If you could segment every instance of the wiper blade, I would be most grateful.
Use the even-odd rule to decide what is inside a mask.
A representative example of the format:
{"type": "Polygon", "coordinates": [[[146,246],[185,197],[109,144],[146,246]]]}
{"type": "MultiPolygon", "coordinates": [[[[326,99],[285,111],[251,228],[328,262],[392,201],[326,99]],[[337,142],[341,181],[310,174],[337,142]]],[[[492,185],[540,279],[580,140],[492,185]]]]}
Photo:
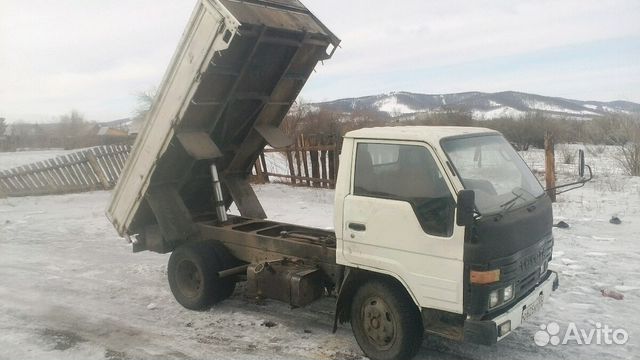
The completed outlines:
{"type": "Polygon", "coordinates": [[[515,203],[517,200],[522,198],[523,196],[523,194],[517,194],[513,192],[512,192],[515,196],[515,197],[508,201],[500,205],[500,208],[504,209],[503,210],[503,211],[507,211],[511,208],[512,208],[515,203]]]}
{"type": "Polygon", "coordinates": [[[496,220],[498,221],[503,218],[504,214],[512,208],[516,204],[517,200],[522,199],[525,191],[527,190],[521,188],[518,190],[524,190],[519,194],[514,191],[511,192],[516,196],[514,197],[508,201],[500,205],[501,210],[499,214],[497,215],[496,220]]]}

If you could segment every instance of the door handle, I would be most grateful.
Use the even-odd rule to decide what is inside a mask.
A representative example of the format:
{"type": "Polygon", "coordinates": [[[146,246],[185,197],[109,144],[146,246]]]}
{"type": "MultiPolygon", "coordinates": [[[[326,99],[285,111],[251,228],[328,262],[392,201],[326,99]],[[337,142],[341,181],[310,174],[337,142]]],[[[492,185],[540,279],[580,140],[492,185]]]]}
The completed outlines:
{"type": "Polygon", "coordinates": [[[348,227],[352,230],[362,232],[366,231],[366,227],[364,224],[356,223],[349,223],[348,227]]]}

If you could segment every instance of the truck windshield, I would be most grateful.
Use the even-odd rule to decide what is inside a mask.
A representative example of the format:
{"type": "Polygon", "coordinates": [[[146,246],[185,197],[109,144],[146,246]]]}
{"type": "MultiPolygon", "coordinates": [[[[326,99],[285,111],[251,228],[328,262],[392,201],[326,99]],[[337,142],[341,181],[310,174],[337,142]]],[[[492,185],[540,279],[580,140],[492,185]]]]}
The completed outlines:
{"type": "Polygon", "coordinates": [[[501,135],[494,135],[444,140],[442,145],[466,189],[474,190],[476,194],[476,207],[482,215],[503,212],[515,207],[520,207],[531,202],[544,194],[543,188],[527,166],[510,144],[501,135]]]}

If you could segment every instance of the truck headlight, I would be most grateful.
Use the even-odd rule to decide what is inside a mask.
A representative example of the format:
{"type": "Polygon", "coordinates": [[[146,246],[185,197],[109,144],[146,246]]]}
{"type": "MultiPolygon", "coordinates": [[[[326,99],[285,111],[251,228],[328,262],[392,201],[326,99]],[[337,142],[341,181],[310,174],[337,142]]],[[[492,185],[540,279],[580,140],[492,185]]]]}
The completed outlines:
{"type": "Polygon", "coordinates": [[[514,285],[510,285],[502,289],[493,290],[489,295],[489,307],[490,309],[494,308],[499,305],[506,303],[514,299],[514,285]]]}
{"type": "Polygon", "coordinates": [[[506,302],[510,301],[514,296],[514,289],[513,285],[511,285],[503,289],[503,301],[506,302]]]}
{"type": "Polygon", "coordinates": [[[496,307],[499,303],[499,294],[498,290],[495,290],[491,292],[489,296],[489,307],[492,308],[496,307]]]}
{"type": "Polygon", "coordinates": [[[546,272],[548,268],[548,261],[544,261],[540,268],[540,275],[543,276],[546,272]]]}

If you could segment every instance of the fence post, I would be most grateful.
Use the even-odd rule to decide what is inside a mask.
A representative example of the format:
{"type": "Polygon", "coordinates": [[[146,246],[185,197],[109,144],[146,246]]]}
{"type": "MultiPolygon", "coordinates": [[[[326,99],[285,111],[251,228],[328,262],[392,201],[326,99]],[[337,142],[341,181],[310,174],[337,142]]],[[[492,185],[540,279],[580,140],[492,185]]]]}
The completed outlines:
{"type": "Polygon", "coordinates": [[[270,181],[268,174],[268,170],[264,151],[263,151],[260,156],[261,166],[262,164],[263,175],[264,179],[262,180],[266,183],[269,183],[270,181]]]}
{"type": "Polygon", "coordinates": [[[86,151],[86,155],[90,166],[100,181],[102,185],[104,190],[108,190],[110,188],[110,184],[104,172],[100,166],[95,155],[90,151],[86,151]]]}
{"type": "Polygon", "coordinates": [[[547,192],[552,202],[556,202],[556,190],[554,189],[556,185],[555,160],[554,141],[552,132],[547,131],[545,135],[545,175],[547,192]]]}
{"type": "Polygon", "coordinates": [[[254,167],[256,174],[256,180],[255,180],[257,184],[263,184],[264,182],[264,177],[262,167],[260,160],[261,159],[259,159],[255,162],[254,167]]]}
{"type": "Polygon", "coordinates": [[[286,152],[287,161],[291,177],[291,183],[294,185],[296,185],[296,180],[295,176],[296,176],[294,167],[292,154],[290,149],[287,149],[286,152]]]}

